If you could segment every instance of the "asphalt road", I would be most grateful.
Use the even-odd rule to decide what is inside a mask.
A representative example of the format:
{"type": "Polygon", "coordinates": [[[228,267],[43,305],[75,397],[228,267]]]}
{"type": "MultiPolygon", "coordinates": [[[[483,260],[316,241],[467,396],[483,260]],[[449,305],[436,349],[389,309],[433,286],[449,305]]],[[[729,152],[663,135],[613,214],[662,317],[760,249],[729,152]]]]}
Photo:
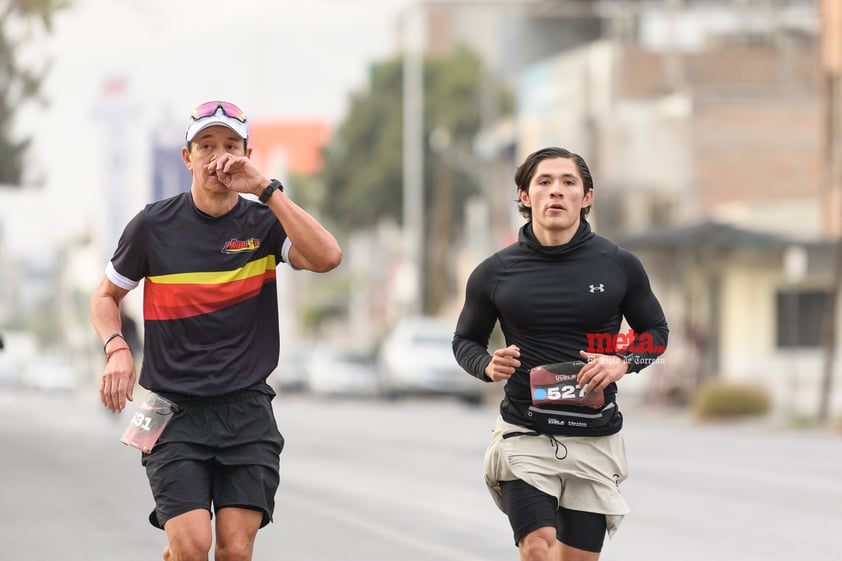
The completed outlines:
{"type": "MultiPolygon", "coordinates": [[[[277,420],[286,439],[275,521],[259,533],[254,559],[316,560],[487,561],[518,559],[505,516],[497,510],[481,480],[481,460],[496,414],[494,406],[472,408],[457,402],[422,400],[393,403],[284,396],[275,401],[277,420]]],[[[625,435],[632,474],[622,489],[632,509],[614,540],[605,543],[603,561],[842,561],[842,557],[842,435],[816,430],[778,430],[765,424],[699,425],[685,415],[627,407],[625,435]]],[[[152,503],[138,453],[117,441],[131,414],[113,416],[101,408],[93,394],[16,393],[0,389],[0,502],[0,540],[3,560],[100,560],[142,561],[159,559],[165,536],[146,522],[152,503]]]]}

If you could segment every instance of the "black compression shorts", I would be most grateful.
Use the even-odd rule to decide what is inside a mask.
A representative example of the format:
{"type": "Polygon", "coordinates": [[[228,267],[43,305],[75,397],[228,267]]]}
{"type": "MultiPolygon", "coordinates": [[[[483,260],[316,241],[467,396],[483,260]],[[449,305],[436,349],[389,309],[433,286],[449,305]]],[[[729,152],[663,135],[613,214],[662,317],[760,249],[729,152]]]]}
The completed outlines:
{"type": "Polygon", "coordinates": [[[531,532],[543,527],[555,527],[558,540],[568,546],[592,552],[601,552],[607,527],[605,515],[596,513],[560,508],[556,498],[537,489],[520,480],[500,482],[504,507],[514,533],[515,544],[519,545],[522,539],[531,532]]]}
{"type": "Polygon", "coordinates": [[[171,518],[195,509],[217,510],[227,507],[246,508],[263,512],[262,528],[271,521],[275,503],[274,499],[279,483],[279,457],[285,443],[276,425],[270,396],[255,391],[245,391],[218,398],[179,404],[179,409],[150,454],[143,454],[142,463],[145,467],[156,506],[148,520],[159,529],[171,518]]]}

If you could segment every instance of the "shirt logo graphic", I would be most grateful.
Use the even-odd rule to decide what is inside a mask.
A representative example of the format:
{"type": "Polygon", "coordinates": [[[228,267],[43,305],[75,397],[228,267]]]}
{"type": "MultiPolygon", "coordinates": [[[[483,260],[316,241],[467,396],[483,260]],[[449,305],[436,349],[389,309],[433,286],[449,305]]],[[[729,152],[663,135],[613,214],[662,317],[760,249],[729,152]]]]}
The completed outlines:
{"type": "Polygon", "coordinates": [[[605,292],[605,287],[602,283],[597,285],[591,284],[589,286],[589,292],[593,294],[594,293],[598,292],[602,293],[605,292]]]}
{"type": "Polygon", "coordinates": [[[256,238],[249,238],[248,240],[244,241],[232,239],[225,243],[221,251],[224,253],[231,254],[245,252],[254,251],[260,247],[260,240],[256,238]]]}

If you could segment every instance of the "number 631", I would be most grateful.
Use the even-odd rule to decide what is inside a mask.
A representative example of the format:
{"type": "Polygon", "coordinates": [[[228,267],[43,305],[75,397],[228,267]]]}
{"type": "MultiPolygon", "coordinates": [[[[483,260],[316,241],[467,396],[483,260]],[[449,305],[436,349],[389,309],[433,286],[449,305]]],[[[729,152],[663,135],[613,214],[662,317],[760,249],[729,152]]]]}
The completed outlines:
{"type": "Polygon", "coordinates": [[[132,424],[142,429],[142,430],[149,431],[151,426],[152,418],[147,416],[140,412],[136,412],[131,421],[132,424]]]}

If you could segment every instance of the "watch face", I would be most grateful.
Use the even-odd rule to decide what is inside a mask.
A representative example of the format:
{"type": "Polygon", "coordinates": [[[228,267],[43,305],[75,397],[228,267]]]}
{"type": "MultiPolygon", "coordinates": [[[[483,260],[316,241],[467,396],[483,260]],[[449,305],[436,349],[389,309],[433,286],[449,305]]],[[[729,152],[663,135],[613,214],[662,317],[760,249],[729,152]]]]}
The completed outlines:
{"type": "Polygon", "coordinates": [[[260,202],[266,203],[276,189],[275,185],[271,182],[262,192],[259,197],[260,202]]]}
{"type": "Polygon", "coordinates": [[[272,179],[267,187],[263,191],[258,198],[260,202],[265,204],[274,192],[275,190],[279,190],[283,193],[283,186],[281,182],[276,179],[272,179]]]}

